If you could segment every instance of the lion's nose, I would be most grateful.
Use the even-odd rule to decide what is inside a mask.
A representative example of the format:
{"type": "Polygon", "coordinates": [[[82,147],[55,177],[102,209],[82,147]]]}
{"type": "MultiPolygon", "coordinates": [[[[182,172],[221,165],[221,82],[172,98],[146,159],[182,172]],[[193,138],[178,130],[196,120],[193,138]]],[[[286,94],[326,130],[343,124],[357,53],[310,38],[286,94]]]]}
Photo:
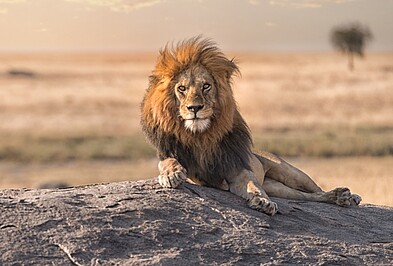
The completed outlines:
{"type": "Polygon", "coordinates": [[[200,110],[203,109],[204,105],[189,105],[191,106],[187,106],[187,108],[188,110],[193,112],[196,113],[200,110]]]}

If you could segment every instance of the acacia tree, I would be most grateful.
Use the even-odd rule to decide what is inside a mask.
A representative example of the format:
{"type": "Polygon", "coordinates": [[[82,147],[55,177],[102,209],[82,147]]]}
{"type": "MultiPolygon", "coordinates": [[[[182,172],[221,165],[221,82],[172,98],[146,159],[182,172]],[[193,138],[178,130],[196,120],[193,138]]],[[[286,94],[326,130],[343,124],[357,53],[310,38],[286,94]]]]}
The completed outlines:
{"type": "Polygon", "coordinates": [[[348,67],[352,72],[354,68],[354,56],[357,55],[363,58],[364,52],[364,48],[367,43],[372,40],[372,34],[368,27],[362,25],[358,23],[352,23],[350,24],[338,26],[333,29],[331,33],[331,41],[334,47],[338,50],[348,55],[348,67]]]}

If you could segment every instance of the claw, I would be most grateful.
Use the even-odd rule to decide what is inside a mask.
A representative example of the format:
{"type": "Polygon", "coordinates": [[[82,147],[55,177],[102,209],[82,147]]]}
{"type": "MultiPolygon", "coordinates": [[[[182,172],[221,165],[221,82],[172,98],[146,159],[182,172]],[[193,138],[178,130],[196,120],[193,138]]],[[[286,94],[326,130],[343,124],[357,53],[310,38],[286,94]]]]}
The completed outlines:
{"type": "Polygon", "coordinates": [[[178,161],[173,158],[169,158],[162,161],[160,161],[159,166],[160,174],[158,177],[158,181],[161,186],[165,188],[175,188],[177,187],[184,182],[187,178],[186,169],[182,167],[178,161]]]}
{"type": "Polygon", "coordinates": [[[361,196],[360,196],[356,194],[352,194],[350,200],[352,206],[356,206],[359,205],[362,200],[361,196]]]}
{"type": "Polygon", "coordinates": [[[330,192],[336,204],[343,207],[356,206],[362,201],[361,197],[355,194],[351,194],[350,190],[347,188],[336,188],[330,192]]]}
{"type": "Polygon", "coordinates": [[[278,208],[277,204],[268,199],[265,198],[260,195],[255,195],[250,199],[249,198],[248,203],[249,207],[258,211],[260,211],[271,216],[272,216],[277,213],[278,209],[278,208]]]}

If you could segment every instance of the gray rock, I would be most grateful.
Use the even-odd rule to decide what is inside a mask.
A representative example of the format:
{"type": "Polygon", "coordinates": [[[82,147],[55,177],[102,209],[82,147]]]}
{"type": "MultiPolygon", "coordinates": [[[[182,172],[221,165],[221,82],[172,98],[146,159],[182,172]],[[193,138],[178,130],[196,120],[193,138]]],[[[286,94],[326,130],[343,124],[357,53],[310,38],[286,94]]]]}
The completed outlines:
{"type": "Polygon", "coordinates": [[[393,263],[393,208],[368,205],[346,208],[327,204],[274,199],[279,204],[280,213],[271,217],[248,208],[244,200],[230,193],[210,188],[186,184],[177,189],[163,189],[153,180],[103,184],[63,189],[13,190],[0,190],[0,265],[120,265],[196,265],[200,264],[219,265],[290,265],[297,264],[320,265],[388,265],[393,263]]]}

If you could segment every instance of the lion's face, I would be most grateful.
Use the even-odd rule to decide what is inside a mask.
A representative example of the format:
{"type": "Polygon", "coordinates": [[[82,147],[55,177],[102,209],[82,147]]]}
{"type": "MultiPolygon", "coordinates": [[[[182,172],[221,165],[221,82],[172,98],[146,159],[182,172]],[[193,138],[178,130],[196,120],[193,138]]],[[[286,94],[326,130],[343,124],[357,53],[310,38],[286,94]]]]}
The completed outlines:
{"type": "Polygon", "coordinates": [[[184,125],[187,129],[195,133],[198,132],[203,132],[208,129],[212,121],[214,114],[214,107],[216,103],[216,95],[217,93],[213,78],[207,70],[203,66],[199,65],[187,69],[180,74],[174,87],[175,93],[177,100],[178,111],[184,125]]]}

